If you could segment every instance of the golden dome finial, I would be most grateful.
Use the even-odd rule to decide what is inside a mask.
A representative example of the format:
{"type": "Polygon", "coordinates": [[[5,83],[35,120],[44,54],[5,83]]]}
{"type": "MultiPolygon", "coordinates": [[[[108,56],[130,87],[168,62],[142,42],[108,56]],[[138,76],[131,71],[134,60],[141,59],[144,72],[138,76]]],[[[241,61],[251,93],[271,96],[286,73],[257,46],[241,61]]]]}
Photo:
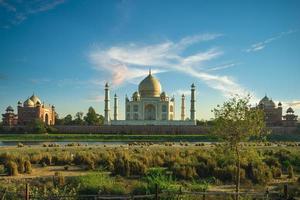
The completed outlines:
{"type": "Polygon", "coordinates": [[[149,69],[149,75],[151,75],[151,66],[149,69]]]}

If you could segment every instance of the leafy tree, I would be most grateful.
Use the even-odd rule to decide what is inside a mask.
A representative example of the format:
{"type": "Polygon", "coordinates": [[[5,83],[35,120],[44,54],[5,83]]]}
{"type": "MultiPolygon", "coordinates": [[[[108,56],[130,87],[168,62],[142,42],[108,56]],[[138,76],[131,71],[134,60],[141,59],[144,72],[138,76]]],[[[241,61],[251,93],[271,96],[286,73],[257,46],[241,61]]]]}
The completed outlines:
{"type": "Polygon", "coordinates": [[[103,125],[104,123],[104,119],[105,119],[103,115],[98,115],[99,125],[103,125]]]}
{"type": "Polygon", "coordinates": [[[58,125],[63,125],[64,123],[64,118],[59,118],[59,116],[56,112],[55,117],[55,124],[58,125]]]}
{"type": "Polygon", "coordinates": [[[262,136],[266,129],[263,111],[257,108],[252,108],[249,104],[250,96],[242,98],[237,95],[227,101],[221,106],[218,105],[213,111],[215,116],[215,124],[213,130],[214,134],[220,137],[230,148],[233,152],[236,166],[236,182],[235,180],[236,188],[236,199],[239,200],[240,175],[241,149],[242,148],[241,143],[249,140],[250,137],[262,136]]]}
{"type": "Polygon", "coordinates": [[[88,111],[85,117],[84,118],[84,119],[88,125],[98,125],[99,123],[99,119],[97,114],[93,107],[89,107],[88,111]]]}
{"type": "Polygon", "coordinates": [[[67,125],[72,125],[72,115],[68,114],[64,119],[64,124],[67,125]]]}
{"type": "Polygon", "coordinates": [[[79,125],[83,125],[84,123],[83,116],[83,112],[77,112],[75,116],[75,118],[73,122],[73,124],[79,125]]]}
{"type": "Polygon", "coordinates": [[[32,121],[28,126],[29,130],[33,133],[45,133],[47,132],[46,128],[46,124],[44,122],[39,119],[36,119],[32,121]]]}

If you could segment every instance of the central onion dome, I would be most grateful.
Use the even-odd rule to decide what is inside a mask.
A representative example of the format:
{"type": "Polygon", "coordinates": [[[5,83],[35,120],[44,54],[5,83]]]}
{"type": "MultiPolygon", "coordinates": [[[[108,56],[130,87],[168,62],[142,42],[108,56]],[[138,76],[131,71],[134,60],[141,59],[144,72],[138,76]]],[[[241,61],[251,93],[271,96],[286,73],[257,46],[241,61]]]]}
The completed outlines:
{"type": "Polygon", "coordinates": [[[274,108],[276,106],[273,100],[269,99],[266,95],[264,98],[260,100],[259,105],[264,106],[266,108],[274,108]]]}
{"type": "Polygon", "coordinates": [[[34,104],[41,104],[41,100],[36,96],[33,94],[30,98],[31,102],[32,100],[34,104]]]}
{"type": "Polygon", "coordinates": [[[24,102],[24,106],[27,107],[34,107],[34,103],[30,98],[28,99],[24,102]]]}
{"type": "Polygon", "coordinates": [[[139,85],[139,93],[142,98],[145,97],[160,97],[161,91],[161,85],[158,79],[157,79],[151,74],[151,70],[150,69],[149,74],[145,79],[143,79],[139,85]]]}

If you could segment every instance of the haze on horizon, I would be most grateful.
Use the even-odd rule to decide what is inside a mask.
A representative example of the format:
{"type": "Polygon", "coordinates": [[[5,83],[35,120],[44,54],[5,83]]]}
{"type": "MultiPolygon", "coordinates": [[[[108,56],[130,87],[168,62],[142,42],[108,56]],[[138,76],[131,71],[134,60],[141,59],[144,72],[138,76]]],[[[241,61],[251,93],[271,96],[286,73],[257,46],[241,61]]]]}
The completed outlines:
{"type": "MultiPolygon", "coordinates": [[[[180,118],[180,97],[182,93],[189,95],[192,82],[197,86],[197,119],[208,119],[212,117],[211,109],[225,100],[233,94],[251,94],[253,104],[257,103],[266,94],[277,103],[281,101],[285,110],[291,105],[300,116],[300,92],[299,85],[300,63],[300,1],[295,0],[283,1],[278,0],[254,1],[192,1],[141,1],[127,0],[99,1],[95,0],[85,1],[59,0],[16,1],[0,0],[0,109],[3,114],[8,104],[16,108],[18,100],[25,101],[33,92],[47,103],[54,104],[60,117],[80,111],[86,112],[89,106],[93,106],[99,114],[103,114],[104,82],[111,83],[111,97],[115,92],[120,98],[120,118],[124,119],[124,103],[126,94],[130,97],[137,88],[140,81],[148,74],[149,67],[161,83],[163,90],[170,96],[174,95],[176,104],[176,119],[180,118]]],[[[185,109],[190,110],[188,101],[185,109]]]]}

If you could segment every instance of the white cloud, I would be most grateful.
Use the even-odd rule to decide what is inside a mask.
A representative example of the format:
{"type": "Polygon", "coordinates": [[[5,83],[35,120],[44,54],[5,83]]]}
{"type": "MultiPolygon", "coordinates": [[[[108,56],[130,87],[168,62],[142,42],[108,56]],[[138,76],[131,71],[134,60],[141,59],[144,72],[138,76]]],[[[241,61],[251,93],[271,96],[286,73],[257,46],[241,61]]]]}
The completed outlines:
{"type": "Polygon", "coordinates": [[[286,32],[282,32],[277,35],[267,39],[261,42],[256,43],[251,45],[250,48],[249,48],[244,51],[248,52],[252,52],[259,51],[263,49],[270,43],[283,37],[284,36],[297,32],[298,31],[292,30],[286,32]]]}
{"type": "Polygon", "coordinates": [[[204,34],[190,37],[186,37],[180,40],[179,42],[167,41],[152,45],[140,45],[135,43],[131,43],[127,45],[118,45],[103,49],[95,49],[89,53],[89,58],[95,69],[109,73],[111,77],[106,77],[109,79],[111,78],[114,85],[119,85],[145,76],[148,72],[150,66],[155,72],[162,72],[174,71],[184,73],[205,83],[210,87],[219,91],[226,97],[228,97],[233,94],[246,95],[244,94],[250,93],[232,78],[227,76],[213,74],[205,70],[205,62],[210,61],[221,56],[223,53],[219,48],[211,48],[203,51],[199,51],[193,54],[183,55],[188,47],[197,43],[215,39],[221,36],[221,34],[204,34]]]}

